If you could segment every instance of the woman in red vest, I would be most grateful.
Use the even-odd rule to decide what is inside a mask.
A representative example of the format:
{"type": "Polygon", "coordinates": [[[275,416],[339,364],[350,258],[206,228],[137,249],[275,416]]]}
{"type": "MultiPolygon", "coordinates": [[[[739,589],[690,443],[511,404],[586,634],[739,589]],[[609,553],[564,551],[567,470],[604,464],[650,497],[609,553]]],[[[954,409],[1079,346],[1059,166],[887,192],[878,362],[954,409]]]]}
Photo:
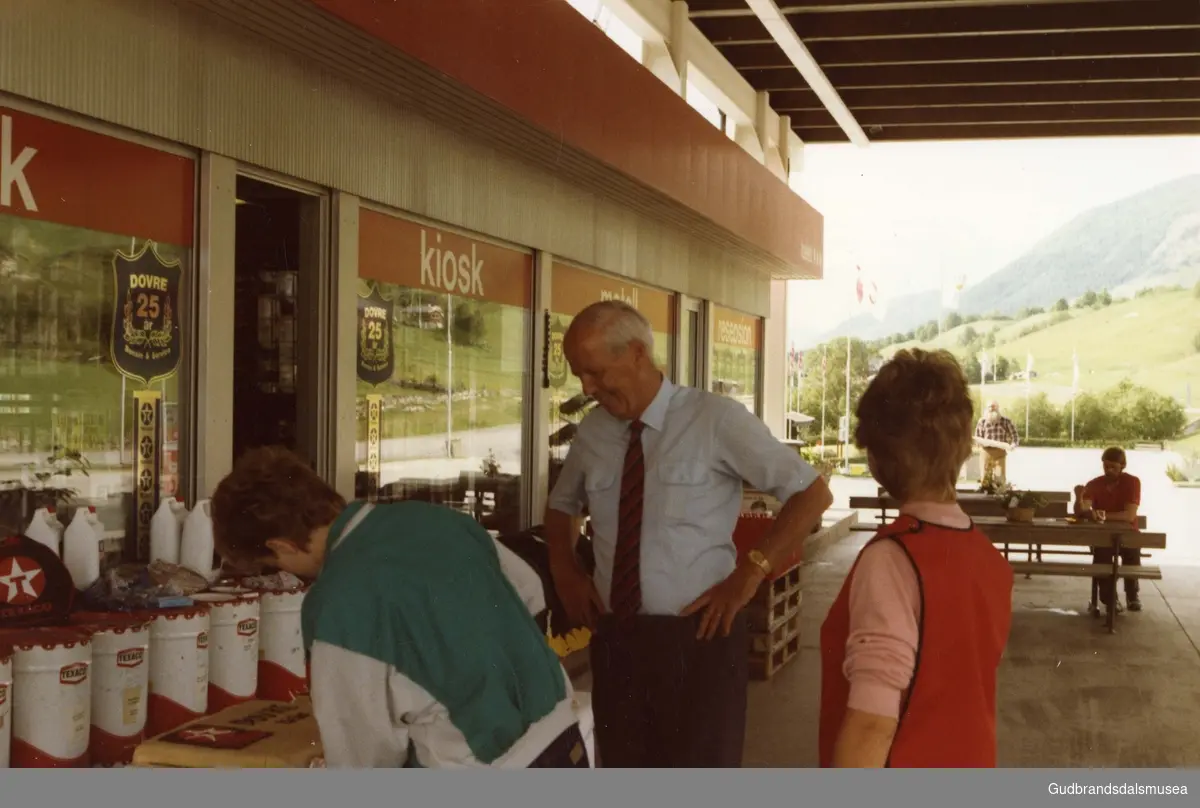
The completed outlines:
{"type": "Polygon", "coordinates": [[[994,767],[996,763],[996,673],[1010,630],[1013,575],[1008,563],[957,504],[955,487],[960,468],[972,451],[973,407],[968,384],[958,363],[947,351],[905,350],[884,365],[866,390],[857,408],[856,444],[866,450],[872,476],[901,504],[899,518],[882,528],[860,553],[821,629],[822,697],[820,720],[820,763],[822,767],[994,767]]]}

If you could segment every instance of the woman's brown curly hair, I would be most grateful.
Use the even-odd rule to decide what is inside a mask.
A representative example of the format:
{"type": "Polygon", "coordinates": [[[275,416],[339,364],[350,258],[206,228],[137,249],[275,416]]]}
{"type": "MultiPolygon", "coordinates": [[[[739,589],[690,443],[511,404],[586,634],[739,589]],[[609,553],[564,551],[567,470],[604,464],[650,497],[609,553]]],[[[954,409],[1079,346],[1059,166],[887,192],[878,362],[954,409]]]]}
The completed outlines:
{"type": "Polygon", "coordinates": [[[306,548],[313,530],[332,524],[346,505],[345,500],[297,455],[283,448],[265,447],[250,450],[237,461],[232,472],[220,482],[211,498],[215,547],[222,557],[234,562],[260,562],[273,556],[265,543],[271,539],[288,539],[301,548],[306,548]]]}
{"type": "Polygon", "coordinates": [[[919,494],[953,491],[963,464],[971,454],[974,409],[966,377],[954,356],[945,350],[931,352],[912,349],[900,351],[881,368],[866,390],[857,407],[856,445],[868,451],[872,471],[878,482],[893,496],[903,501],[919,494]]]}

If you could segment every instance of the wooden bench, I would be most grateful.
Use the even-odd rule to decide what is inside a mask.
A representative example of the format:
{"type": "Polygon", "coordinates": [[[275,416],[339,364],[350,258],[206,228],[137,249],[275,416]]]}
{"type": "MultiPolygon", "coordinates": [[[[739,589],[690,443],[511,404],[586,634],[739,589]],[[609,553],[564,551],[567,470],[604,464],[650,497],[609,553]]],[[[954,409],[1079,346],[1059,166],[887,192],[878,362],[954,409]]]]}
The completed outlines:
{"type": "MultiPolygon", "coordinates": [[[[1154,565],[1126,566],[1120,563],[1120,551],[1126,549],[1153,550],[1166,548],[1166,534],[1139,531],[1117,524],[1069,524],[1061,521],[1039,520],[1031,523],[1011,522],[1002,519],[985,517],[976,520],[977,526],[997,545],[1001,546],[1016,574],[1092,578],[1092,591],[1089,609],[1093,615],[1099,615],[1097,578],[1109,577],[1113,595],[1106,607],[1107,614],[1106,625],[1110,633],[1115,631],[1115,608],[1118,580],[1122,578],[1161,580],[1161,570],[1154,565]],[[1112,547],[1113,559],[1112,564],[1094,564],[1069,561],[1044,561],[1041,555],[1093,555],[1092,547],[1112,547]],[[1015,561],[1008,557],[1015,544],[1030,556],[1029,561],[1015,561]],[[1036,562],[1031,558],[1035,552],[1039,558],[1036,562]]],[[[1144,524],[1144,516],[1138,520],[1144,524]]]]}

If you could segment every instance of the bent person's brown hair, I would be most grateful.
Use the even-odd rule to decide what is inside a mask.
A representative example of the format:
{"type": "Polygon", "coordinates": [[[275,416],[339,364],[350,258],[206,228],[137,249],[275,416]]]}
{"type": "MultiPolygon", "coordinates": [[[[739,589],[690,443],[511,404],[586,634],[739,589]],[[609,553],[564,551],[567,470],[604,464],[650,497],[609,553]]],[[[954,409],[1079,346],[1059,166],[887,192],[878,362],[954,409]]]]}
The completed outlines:
{"type": "Polygon", "coordinates": [[[233,562],[260,562],[272,555],[265,543],[271,539],[287,539],[304,549],[314,530],[331,524],[345,507],[345,500],[297,455],[283,448],[265,447],[250,450],[237,461],[232,472],[221,481],[211,499],[214,539],[218,554],[233,562]]]}
{"type": "Polygon", "coordinates": [[[918,493],[953,491],[963,464],[971,454],[974,410],[968,384],[960,365],[951,353],[943,350],[932,352],[913,349],[900,351],[880,369],[861,398],[857,408],[856,444],[869,452],[873,473],[880,484],[894,497],[905,501],[918,493]]]}

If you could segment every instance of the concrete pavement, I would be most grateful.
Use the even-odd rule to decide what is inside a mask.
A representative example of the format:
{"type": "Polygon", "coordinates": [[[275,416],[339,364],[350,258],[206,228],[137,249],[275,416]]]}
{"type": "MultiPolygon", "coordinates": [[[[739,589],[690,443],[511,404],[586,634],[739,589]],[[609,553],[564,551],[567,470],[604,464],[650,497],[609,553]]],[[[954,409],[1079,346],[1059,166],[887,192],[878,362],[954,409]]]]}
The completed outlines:
{"type": "MultiPolygon", "coordinates": [[[[1119,615],[1116,634],[1108,635],[1102,622],[1085,614],[1090,585],[1084,579],[1016,578],[1013,624],[999,679],[998,710],[999,765],[1003,767],[1196,767],[1200,761],[1200,567],[1165,565],[1163,582],[1142,582],[1143,613],[1119,615]]],[[[857,533],[805,564],[800,654],[770,682],[751,683],[745,759],[746,767],[811,767],[816,765],[820,667],[818,644],[820,626],[856,555],[871,534],[857,533]]]]}

